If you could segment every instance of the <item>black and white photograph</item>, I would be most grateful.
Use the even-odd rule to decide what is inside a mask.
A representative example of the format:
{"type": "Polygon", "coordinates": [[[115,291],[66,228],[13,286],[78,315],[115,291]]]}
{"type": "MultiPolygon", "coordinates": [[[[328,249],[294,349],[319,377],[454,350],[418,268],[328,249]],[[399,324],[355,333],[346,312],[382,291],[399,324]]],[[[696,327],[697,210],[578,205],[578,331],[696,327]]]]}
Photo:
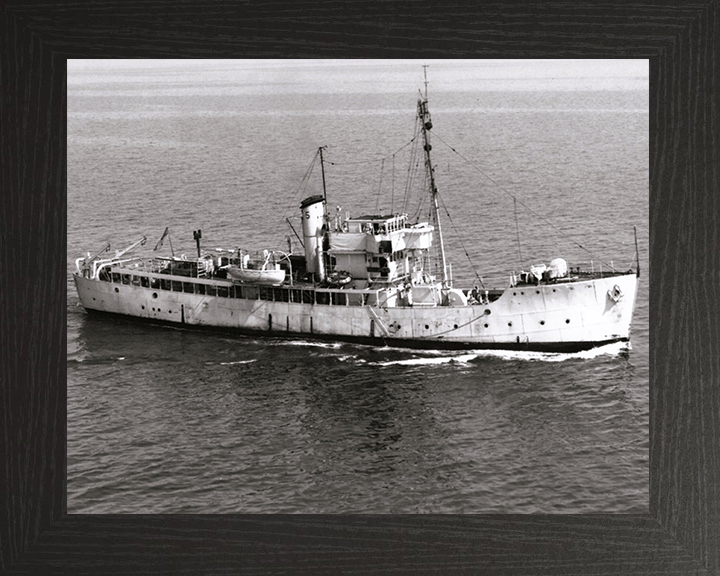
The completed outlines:
{"type": "Polygon", "coordinates": [[[188,60],[70,59],[67,63],[67,514],[647,514],[649,507],[649,185],[650,72],[648,59],[188,60]]]}

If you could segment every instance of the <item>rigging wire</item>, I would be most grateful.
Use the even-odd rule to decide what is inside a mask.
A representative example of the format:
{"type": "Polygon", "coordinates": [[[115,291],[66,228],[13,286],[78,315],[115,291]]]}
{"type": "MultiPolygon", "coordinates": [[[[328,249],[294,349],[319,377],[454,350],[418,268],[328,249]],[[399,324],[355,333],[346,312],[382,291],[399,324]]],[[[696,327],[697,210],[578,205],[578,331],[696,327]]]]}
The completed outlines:
{"type": "Polygon", "coordinates": [[[522,256],[520,239],[519,230],[518,218],[517,207],[517,200],[513,197],[514,205],[514,209],[516,225],[516,229],[518,246],[520,266],[522,266],[523,259],[522,256]]]}
{"type": "Polygon", "coordinates": [[[378,190],[376,200],[375,213],[377,214],[378,213],[380,197],[381,197],[382,185],[382,180],[383,176],[385,159],[383,159],[381,164],[380,173],[380,177],[378,186],[378,190]]]}
{"type": "Polygon", "coordinates": [[[512,198],[516,202],[520,203],[524,208],[547,224],[558,232],[568,240],[586,252],[594,258],[596,258],[614,270],[615,268],[594,254],[571,237],[567,235],[564,231],[555,225],[546,218],[533,210],[524,203],[516,198],[513,194],[508,191],[476,165],[466,158],[434,132],[434,136],[452,151],[483,175],[501,191],[512,198]]]}
{"type": "Polygon", "coordinates": [[[483,289],[486,289],[482,278],[479,274],[476,267],[473,262],[467,250],[457,227],[454,223],[445,203],[438,190],[436,195],[440,198],[440,202],[444,209],[449,221],[454,231],[475,275],[475,276],[479,281],[483,289]]]}
{"type": "MultiPolygon", "coordinates": [[[[326,160],[327,164],[338,166],[348,165],[365,164],[376,164],[378,160],[376,157],[375,159],[370,159],[357,161],[347,162],[331,162],[326,160]]],[[[390,158],[401,151],[408,146],[413,143],[417,135],[416,133],[412,139],[408,142],[404,144],[394,152],[383,157],[378,159],[384,161],[390,158]]]]}
{"type": "Polygon", "coordinates": [[[391,214],[394,214],[394,199],[395,177],[395,153],[392,156],[392,162],[391,185],[391,214]]]}
{"type": "Polygon", "coordinates": [[[414,134],[412,140],[415,144],[411,149],[408,168],[408,176],[406,180],[405,191],[402,208],[402,212],[409,213],[408,204],[411,190],[413,186],[413,182],[417,173],[417,169],[419,165],[418,155],[419,149],[419,141],[418,137],[420,130],[420,125],[419,120],[416,116],[414,127],[414,134]]]}
{"type": "MultiPolygon", "coordinates": [[[[319,157],[319,148],[315,153],[315,154],[302,179],[290,200],[283,213],[282,218],[283,223],[288,219],[288,214],[291,210],[295,202],[298,195],[306,190],[310,180],[311,175],[319,157]]],[[[281,231],[282,227],[278,226],[276,229],[276,234],[272,237],[271,244],[275,246],[278,236],[282,235],[281,231]]]]}
{"type": "MultiPolygon", "coordinates": [[[[426,209],[426,202],[428,203],[427,212],[427,220],[429,221],[433,219],[432,207],[428,201],[430,196],[427,194],[421,194],[416,208],[412,215],[411,220],[414,220],[415,222],[419,222],[424,210],[426,209]]],[[[424,179],[421,189],[425,189],[429,188],[429,183],[428,178],[426,173],[424,179]]]]}

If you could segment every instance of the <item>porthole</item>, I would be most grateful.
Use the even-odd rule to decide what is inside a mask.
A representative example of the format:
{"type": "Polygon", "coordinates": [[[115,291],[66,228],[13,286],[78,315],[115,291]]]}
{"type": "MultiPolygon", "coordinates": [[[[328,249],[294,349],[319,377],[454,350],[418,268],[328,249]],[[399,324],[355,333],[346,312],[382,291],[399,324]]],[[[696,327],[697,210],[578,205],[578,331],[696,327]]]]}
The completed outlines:
{"type": "Polygon", "coordinates": [[[120,288],[116,287],[114,289],[116,293],[119,293],[119,289],[120,288]]]}
{"type": "Polygon", "coordinates": [[[153,306],[152,311],[156,311],[156,310],[153,306]]]}
{"type": "Polygon", "coordinates": [[[536,290],[536,294],[540,294],[540,290],[536,290]]]}
{"type": "Polygon", "coordinates": [[[425,327],[425,329],[429,329],[429,325],[426,324],[425,327]]]}
{"type": "Polygon", "coordinates": [[[158,296],[158,295],[155,291],[152,296],[155,300],[158,296]]]}
{"type": "Polygon", "coordinates": [[[170,310],[167,312],[170,314],[173,312],[170,310]]]}
{"type": "Polygon", "coordinates": [[[485,309],[484,313],[485,315],[489,315],[491,314],[491,310],[489,309],[485,309]]]}
{"type": "Polygon", "coordinates": [[[513,295],[515,296],[518,294],[515,292],[513,292],[513,295]]]}
{"type": "Polygon", "coordinates": [[[454,324],[454,329],[457,329],[458,327],[458,325],[456,324],[454,324]]]}
{"type": "Polygon", "coordinates": [[[543,321],[542,319],[540,322],[541,325],[544,325],[545,323],[544,319],[543,321]]]}
{"type": "Polygon", "coordinates": [[[524,291],[521,291],[520,294],[523,295],[524,295],[524,291]]]}
{"type": "Polygon", "coordinates": [[[566,319],[566,324],[569,324],[570,323],[570,319],[566,319]]]}
{"type": "Polygon", "coordinates": [[[553,288],[553,292],[556,292],[556,289],[553,288]]]}
{"type": "Polygon", "coordinates": [[[143,304],[141,307],[144,311],[145,307],[143,304]]]}
{"type": "Polygon", "coordinates": [[[486,323],[485,325],[484,323],[484,327],[487,328],[490,326],[486,323]]]}
{"type": "Polygon", "coordinates": [[[511,327],[512,327],[512,322],[508,322],[508,326],[511,327]]]}

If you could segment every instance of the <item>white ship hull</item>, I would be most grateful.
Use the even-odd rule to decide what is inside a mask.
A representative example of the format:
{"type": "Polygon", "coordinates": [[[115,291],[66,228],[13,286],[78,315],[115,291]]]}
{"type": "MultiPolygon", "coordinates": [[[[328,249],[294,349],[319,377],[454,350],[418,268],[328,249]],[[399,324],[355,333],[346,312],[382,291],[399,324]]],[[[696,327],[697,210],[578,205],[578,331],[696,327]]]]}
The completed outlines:
{"type": "Polygon", "coordinates": [[[520,286],[507,289],[497,300],[484,304],[449,306],[397,306],[393,293],[386,291],[366,291],[371,298],[363,297],[363,291],[251,286],[233,286],[231,281],[138,273],[114,282],[88,278],[75,274],[74,278],[81,303],[87,310],[118,314],[153,321],[279,335],[294,335],[416,348],[494,348],[551,351],[575,351],[629,338],[637,285],[636,274],[628,274],[563,283],[520,286]],[[166,289],[158,288],[161,278],[166,289]]]}

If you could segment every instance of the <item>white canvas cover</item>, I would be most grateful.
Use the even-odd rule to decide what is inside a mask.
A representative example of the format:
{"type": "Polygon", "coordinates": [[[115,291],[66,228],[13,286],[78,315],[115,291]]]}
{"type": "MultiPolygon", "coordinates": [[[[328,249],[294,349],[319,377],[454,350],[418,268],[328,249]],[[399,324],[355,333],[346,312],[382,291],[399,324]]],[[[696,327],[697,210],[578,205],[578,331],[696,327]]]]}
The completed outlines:
{"type": "Polygon", "coordinates": [[[427,249],[431,247],[432,241],[432,235],[433,227],[429,226],[421,228],[411,228],[404,231],[405,244],[407,249],[427,249]]]}
{"type": "Polygon", "coordinates": [[[562,278],[566,276],[568,271],[568,266],[566,261],[562,258],[556,258],[551,261],[548,269],[550,273],[550,278],[562,278]]]}
{"type": "Polygon", "coordinates": [[[362,233],[330,233],[330,244],[331,250],[345,252],[364,251],[366,250],[368,234],[362,233]]]}

